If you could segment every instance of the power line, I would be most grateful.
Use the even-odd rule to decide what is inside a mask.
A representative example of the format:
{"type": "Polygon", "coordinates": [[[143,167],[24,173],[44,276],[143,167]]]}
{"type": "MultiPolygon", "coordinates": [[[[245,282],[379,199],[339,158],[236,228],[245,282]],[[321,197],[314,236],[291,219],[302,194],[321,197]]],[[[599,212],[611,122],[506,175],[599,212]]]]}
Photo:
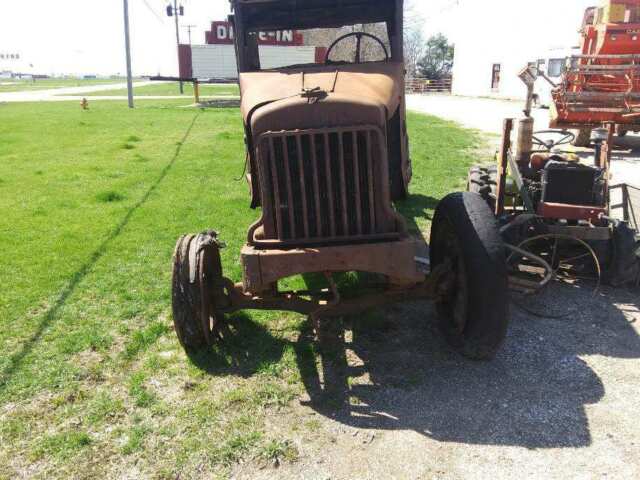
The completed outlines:
{"type": "Polygon", "coordinates": [[[143,2],[146,7],[154,16],[160,23],[164,24],[164,19],[149,5],[148,0],[143,0],[143,2]]]}

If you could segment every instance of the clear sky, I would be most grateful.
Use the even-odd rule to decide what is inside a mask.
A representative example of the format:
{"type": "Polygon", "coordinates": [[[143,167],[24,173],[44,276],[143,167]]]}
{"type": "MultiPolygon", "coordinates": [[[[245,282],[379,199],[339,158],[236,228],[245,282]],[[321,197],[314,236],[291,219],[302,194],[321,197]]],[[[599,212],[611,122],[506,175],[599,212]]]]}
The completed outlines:
{"type": "MultiPolygon", "coordinates": [[[[122,74],[124,70],[123,11],[122,0],[2,0],[2,10],[0,14],[0,51],[20,52],[23,69],[33,64],[33,71],[40,73],[103,74],[122,74]]],[[[175,75],[177,70],[174,23],[164,12],[169,0],[129,0],[134,74],[156,74],[175,75]]],[[[459,0],[414,0],[415,7],[424,20],[425,35],[442,32],[453,38],[460,33],[464,13],[457,5],[459,0]]],[[[210,21],[224,19],[229,12],[228,0],[182,0],[181,4],[185,7],[185,16],[179,19],[183,25],[192,24],[192,43],[204,43],[204,33],[210,21]]],[[[185,44],[187,40],[187,28],[180,28],[180,34],[185,44]]],[[[496,21],[501,23],[500,12],[496,8],[496,21]]],[[[576,23],[579,23],[580,12],[576,10],[576,23]]],[[[574,1],[560,0],[560,4],[574,1]]],[[[575,29],[571,29],[570,35],[575,35],[575,29]]]]}

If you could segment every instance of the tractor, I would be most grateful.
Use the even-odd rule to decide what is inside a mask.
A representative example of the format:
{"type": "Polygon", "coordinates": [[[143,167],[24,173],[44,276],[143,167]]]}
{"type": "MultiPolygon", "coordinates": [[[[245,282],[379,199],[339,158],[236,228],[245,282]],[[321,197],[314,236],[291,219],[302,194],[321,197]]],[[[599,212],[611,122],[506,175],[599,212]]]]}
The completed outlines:
{"type": "Polygon", "coordinates": [[[247,178],[252,206],[259,217],[249,228],[240,254],[243,276],[241,284],[224,277],[220,251],[224,244],[215,230],[179,238],[174,254],[172,288],[173,317],[178,340],[189,353],[225,340],[221,330],[228,315],[243,309],[290,311],[309,316],[317,333],[324,318],[353,314],[392,303],[425,300],[434,300],[442,333],[452,348],[472,359],[488,359],[497,353],[505,337],[508,324],[508,284],[504,248],[496,219],[481,194],[465,192],[450,194],[438,203],[432,224],[429,250],[424,241],[409,234],[407,223],[393,205],[408,195],[411,167],[405,111],[405,69],[403,51],[403,0],[231,0],[241,99],[241,114],[245,133],[247,178]],[[262,68],[260,38],[282,30],[293,30],[327,44],[324,57],[314,63],[262,68]],[[370,273],[383,280],[376,291],[343,299],[334,276],[344,272],[370,273]],[[283,291],[278,285],[283,279],[298,275],[324,275],[327,287],[300,291],[283,291]]]}
{"type": "Polygon", "coordinates": [[[567,145],[576,143],[576,133],[568,130],[550,130],[534,131],[534,120],[531,114],[534,86],[538,71],[530,65],[521,71],[519,76],[527,88],[524,116],[519,120],[515,145],[511,145],[514,119],[505,119],[501,145],[496,165],[471,167],[468,178],[468,190],[482,196],[495,214],[501,227],[501,235],[509,252],[507,263],[511,288],[523,294],[530,295],[541,292],[554,279],[588,279],[595,280],[596,290],[602,282],[617,286],[640,283],[640,188],[625,184],[611,185],[610,165],[616,124],[610,121],[604,127],[589,129],[593,150],[577,150],[567,145]]]}

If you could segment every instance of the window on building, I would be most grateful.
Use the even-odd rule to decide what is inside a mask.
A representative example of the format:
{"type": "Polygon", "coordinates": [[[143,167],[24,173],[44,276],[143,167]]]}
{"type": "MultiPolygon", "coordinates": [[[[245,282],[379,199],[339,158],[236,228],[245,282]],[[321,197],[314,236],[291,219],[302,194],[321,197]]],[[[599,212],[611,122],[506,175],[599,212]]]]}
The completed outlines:
{"type": "Polygon", "coordinates": [[[492,76],[491,87],[493,91],[498,91],[500,86],[500,84],[501,64],[493,64],[492,69],[492,76]]]}
{"type": "Polygon", "coordinates": [[[559,58],[554,59],[550,59],[548,65],[547,74],[549,77],[556,78],[561,76],[564,71],[565,65],[565,59],[559,58]]]}

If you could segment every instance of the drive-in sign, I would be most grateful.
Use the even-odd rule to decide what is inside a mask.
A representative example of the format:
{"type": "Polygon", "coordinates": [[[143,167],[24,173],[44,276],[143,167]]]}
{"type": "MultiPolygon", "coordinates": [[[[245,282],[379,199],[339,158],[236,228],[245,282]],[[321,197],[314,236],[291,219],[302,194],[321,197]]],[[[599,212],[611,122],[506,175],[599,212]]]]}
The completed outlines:
{"type": "MultiPolygon", "coordinates": [[[[295,46],[303,45],[303,37],[299,32],[291,30],[282,30],[284,31],[259,32],[258,36],[259,44],[266,45],[276,45],[295,46]]],[[[205,33],[207,44],[232,44],[234,39],[234,33],[233,26],[227,22],[219,21],[221,22],[212,22],[211,30],[205,33]]]]}

